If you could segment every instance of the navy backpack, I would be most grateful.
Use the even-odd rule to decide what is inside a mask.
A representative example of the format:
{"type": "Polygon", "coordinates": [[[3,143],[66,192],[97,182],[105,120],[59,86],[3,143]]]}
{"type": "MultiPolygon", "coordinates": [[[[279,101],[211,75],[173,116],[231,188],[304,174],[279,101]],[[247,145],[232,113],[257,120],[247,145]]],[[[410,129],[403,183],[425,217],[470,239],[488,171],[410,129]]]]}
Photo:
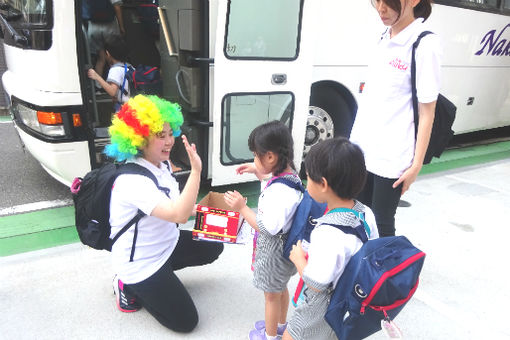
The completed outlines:
{"type": "Polygon", "coordinates": [[[364,230],[362,223],[356,228],[332,225],[347,233],[353,234],[362,240],[363,245],[360,249],[349,261],[334,290],[325,316],[326,320],[335,332],[339,340],[353,340],[365,338],[381,329],[382,320],[390,321],[400,312],[413,295],[417,288],[420,274],[426,254],[414,247],[406,237],[402,236],[387,237],[369,240],[364,230]]]}
{"type": "Polygon", "coordinates": [[[110,22],[114,19],[115,15],[115,11],[113,6],[110,0],[83,0],[82,5],[82,18],[94,22],[110,22]]]}
{"type": "Polygon", "coordinates": [[[155,39],[159,39],[160,32],[159,27],[159,17],[158,12],[159,0],[141,0],[137,5],[136,10],[140,21],[147,35],[155,39]]]}
{"type": "Polygon", "coordinates": [[[124,65],[125,75],[121,88],[121,97],[127,95],[126,82],[129,87],[129,94],[131,98],[138,94],[153,95],[162,96],[162,81],[159,68],[140,64],[135,68],[125,63],[124,65]]]}
{"type": "Polygon", "coordinates": [[[303,197],[296,210],[293,222],[289,231],[288,236],[283,248],[283,256],[288,259],[293,246],[300,240],[310,241],[310,234],[315,226],[314,220],[324,215],[327,207],[327,203],[319,203],[313,199],[305,189],[301,183],[294,182],[282,177],[280,177],[273,180],[271,184],[279,182],[304,193],[303,197]]]}

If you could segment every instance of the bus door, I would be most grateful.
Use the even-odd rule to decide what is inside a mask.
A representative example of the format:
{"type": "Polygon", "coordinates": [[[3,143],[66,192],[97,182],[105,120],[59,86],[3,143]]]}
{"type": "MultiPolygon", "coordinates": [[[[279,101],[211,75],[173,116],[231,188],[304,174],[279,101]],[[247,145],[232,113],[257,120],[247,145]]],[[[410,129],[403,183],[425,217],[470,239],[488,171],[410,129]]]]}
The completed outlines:
{"type": "Polygon", "coordinates": [[[213,77],[212,106],[213,131],[209,145],[210,169],[213,186],[256,180],[255,176],[251,177],[237,175],[235,169],[242,163],[253,161],[253,156],[248,147],[248,136],[257,125],[273,120],[281,120],[291,128],[295,146],[295,164],[299,166],[301,162],[309,100],[311,73],[311,57],[305,45],[310,41],[305,33],[310,30],[304,17],[310,1],[284,0],[260,0],[256,1],[242,0],[220,0],[218,3],[213,77]]]}

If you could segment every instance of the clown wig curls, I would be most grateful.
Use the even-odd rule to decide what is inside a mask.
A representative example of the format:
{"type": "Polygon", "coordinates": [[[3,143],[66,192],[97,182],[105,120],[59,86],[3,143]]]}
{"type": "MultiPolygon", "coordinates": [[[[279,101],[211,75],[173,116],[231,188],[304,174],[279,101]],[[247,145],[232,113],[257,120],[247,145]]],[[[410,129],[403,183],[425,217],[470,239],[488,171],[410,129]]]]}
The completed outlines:
{"type": "Polygon", "coordinates": [[[162,131],[165,122],[169,123],[174,137],[178,137],[181,133],[180,128],[183,122],[183,117],[179,105],[162,99],[156,96],[137,95],[122,106],[112,119],[112,124],[109,129],[109,133],[111,137],[111,143],[105,147],[105,154],[119,162],[131,159],[138,155],[141,148],[145,146],[150,135],[156,134],[162,131]]]}

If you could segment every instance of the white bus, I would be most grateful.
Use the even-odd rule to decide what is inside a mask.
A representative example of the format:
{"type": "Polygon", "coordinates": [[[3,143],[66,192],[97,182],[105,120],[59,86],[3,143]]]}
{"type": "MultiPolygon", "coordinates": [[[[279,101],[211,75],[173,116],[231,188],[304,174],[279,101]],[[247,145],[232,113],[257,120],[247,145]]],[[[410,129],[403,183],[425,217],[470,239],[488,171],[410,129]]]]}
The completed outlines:
{"type": "MultiPolygon", "coordinates": [[[[384,29],[370,0],[347,1],[343,0],[160,0],[158,11],[160,37],[157,41],[143,34],[143,24],[137,14],[137,5],[153,1],[124,0],[123,13],[131,63],[159,66],[163,77],[163,97],[179,103],[185,115],[184,131],[196,144],[204,162],[204,175],[213,186],[255,180],[251,177],[235,175],[235,165],[253,159],[247,145],[247,136],[254,127],[269,120],[282,120],[291,127],[295,143],[296,164],[300,164],[303,156],[310,146],[324,139],[339,135],[349,136],[366,75],[367,55],[384,29]]],[[[13,120],[25,147],[54,178],[68,185],[73,178],[99,166],[104,160],[101,152],[108,140],[106,131],[113,109],[111,100],[95,93],[93,85],[86,75],[91,60],[81,15],[81,0],[0,0],[2,30],[7,69],[2,80],[9,99],[13,120]]],[[[442,93],[457,105],[458,111],[454,129],[458,134],[510,126],[510,0],[437,0],[427,24],[441,36],[444,48],[442,93]]],[[[173,161],[186,167],[186,158],[181,148],[176,147],[172,155],[173,161]]]]}

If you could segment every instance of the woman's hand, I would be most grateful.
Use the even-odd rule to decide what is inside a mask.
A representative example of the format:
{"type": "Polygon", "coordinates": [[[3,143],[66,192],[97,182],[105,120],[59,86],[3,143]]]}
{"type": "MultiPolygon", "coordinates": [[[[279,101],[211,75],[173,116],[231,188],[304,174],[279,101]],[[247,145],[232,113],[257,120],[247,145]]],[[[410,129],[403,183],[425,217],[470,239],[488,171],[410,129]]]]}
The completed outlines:
{"type": "Polygon", "coordinates": [[[195,171],[201,172],[202,168],[202,162],[196,150],[196,147],[194,143],[190,144],[189,143],[186,136],[182,134],[182,140],[189,158],[190,163],[192,170],[197,170],[195,171]]]}
{"type": "Polygon", "coordinates": [[[418,166],[414,165],[410,167],[409,167],[392,186],[395,190],[400,184],[402,184],[402,188],[401,195],[402,195],[409,189],[411,185],[416,179],[421,169],[421,166],[418,166]]]}
{"type": "Polygon", "coordinates": [[[229,191],[225,192],[224,196],[224,200],[225,202],[232,210],[237,211],[241,211],[246,205],[246,198],[244,197],[238,192],[234,190],[235,191],[229,191]]]}

